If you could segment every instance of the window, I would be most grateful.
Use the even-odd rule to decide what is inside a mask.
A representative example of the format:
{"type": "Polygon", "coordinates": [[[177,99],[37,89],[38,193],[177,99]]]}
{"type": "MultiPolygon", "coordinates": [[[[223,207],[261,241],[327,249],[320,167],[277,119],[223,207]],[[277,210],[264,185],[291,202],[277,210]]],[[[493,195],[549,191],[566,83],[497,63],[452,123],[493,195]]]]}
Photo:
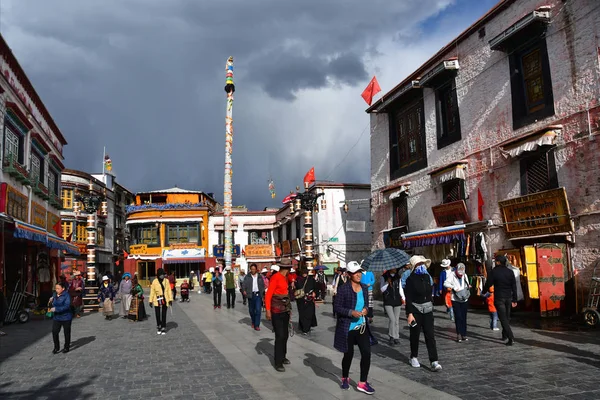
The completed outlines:
{"type": "Polygon", "coordinates": [[[145,244],[151,247],[160,246],[159,235],[159,227],[153,224],[149,225],[140,225],[133,227],[132,232],[132,236],[133,244],[145,244]]]}
{"type": "Polygon", "coordinates": [[[73,222],[67,221],[62,221],[62,236],[64,240],[68,240],[73,231],[73,222]]]}
{"type": "Polygon", "coordinates": [[[425,129],[423,107],[423,102],[422,98],[409,104],[390,112],[390,174],[392,180],[421,169],[427,166],[425,146],[425,129]]]}
{"type": "Polygon", "coordinates": [[[545,40],[541,40],[525,49],[513,52],[509,59],[511,75],[511,81],[513,116],[513,128],[516,129],[555,114],[554,107],[552,86],[547,51],[545,40]]]}
{"type": "Polygon", "coordinates": [[[548,190],[558,188],[558,182],[555,163],[554,152],[553,148],[549,148],[544,146],[526,158],[521,159],[520,165],[521,173],[521,194],[526,195],[548,190]]]}
{"type": "Polygon", "coordinates": [[[103,247],[105,244],[105,228],[103,227],[99,227],[98,229],[97,227],[96,242],[97,246],[103,247]]]}
{"type": "Polygon", "coordinates": [[[9,158],[15,159],[15,161],[21,162],[20,149],[20,136],[13,132],[9,127],[5,125],[5,133],[4,138],[5,136],[4,151],[4,157],[7,163],[9,158]]]}
{"type": "Polygon", "coordinates": [[[83,223],[78,223],[76,229],[76,242],[81,243],[86,243],[87,241],[87,229],[85,224],[83,223]]]}
{"type": "Polygon", "coordinates": [[[51,169],[49,170],[48,179],[48,186],[49,192],[57,196],[60,192],[59,187],[59,176],[58,174],[55,170],[51,169]]]}
{"type": "Polygon", "coordinates": [[[442,203],[449,203],[465,199],[465,189],[464,180],[460,179],[453,179],[443,183],[442,186],[442,203]]]}
{"type": "Polygon", "coordinates": [[[67,189],[63,188],[61,192],[61,196],[63,204],[63,208],[69,210],[73,208],[73,189],[67,189]]]}
{"type": "MultiPolygon", "coordinates": [[[[219,245],[224,245],[224,231],[218,231],[219,239],[219,245]]],[[[235,245],[235,232],[232,232],[232,245],[235,245]]]]}
{"type": "Polygon", "coordinates": [[[200,244],[199,231],[199,224],[187,224],[183,225],[167,225],[167,244],[182,243],[196,243],[200,244]]]}
{"type": "Polygon", "coordinates": [[[249,231],[248,234],[248,244],[269,244],[271,243],[270,236],[270,232],[268,231],[249,231]]]}
{"type": "Polygon", "coordinates": [[[42,157],[32,151],[30,158],[31,158],[30,173],[32,177],[33,181],[42,183],[43,184],[45,183],[44,176],[44,162],[42,157]]]}
{"type": "Polygon", "coordinates": [[[397,227],[408,226],[408,210],[407,197],[404,193],[397,198],[392,201],[393,215],[393,227],[395,228],[397,227]]]}
{"type": "Polygon", "coordinates": [[[441,86],[436,92],[437,135],[437,145],[439,149],[449,145],[461,139],[461,134],[459,112],[456,90],[456,80],[453,78],[441,86]]]}

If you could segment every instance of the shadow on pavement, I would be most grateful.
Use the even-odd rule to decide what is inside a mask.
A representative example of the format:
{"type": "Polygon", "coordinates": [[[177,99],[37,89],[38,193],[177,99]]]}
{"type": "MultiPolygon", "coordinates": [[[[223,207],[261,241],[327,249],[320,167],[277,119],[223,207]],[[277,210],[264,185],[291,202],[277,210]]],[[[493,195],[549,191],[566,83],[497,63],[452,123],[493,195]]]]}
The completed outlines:
{"type": "Polygon", "coordinates": [[[166,323],[167,332],[173,330],[173,329],[177,329],[179,325],[177,323],[173,321],[170,321],[166,323]]]}
{"type": "Polygon", "coordinates": [[[518,344],[519,343],[541,348],[555,351],[560,352],[571,355],[588,358],[594,359],[600,361],[600,354],[595,353],[585,350],[581,350],[575,347],[559,344],[552,342],[543,342],[535,340],[527,339],[521,339],[517,338],[516,340],[518,344]]]}
{"type": "Polygon", "coordinates": [[[96,336],[90,336],[86,337],[83,337],[71,342],[71,350],[74,350],[84,346],[96,340],[96,336]]]}
{"type": "Polygon", "coordinates": [[[587,333],[578,332],[577,334],[571,333],[562,333],[558,332],[537,330],[532,330],[537,334],[551,338],[581,344],[593,344],[597,345],[600,344],[600,338],[596,332],[591,332],[587,333]]]}
{"type": "Polygon", "coordinates": [[[259,355],[266,355],[271,363],[272,366],[274,366],[274,343],[270,343],[275,339],[263,338],[256,344],[255,349],[256,353],[259,355]]]}
{"type": "MultiPolygon", "coordinates": [[[[0,360],[4,361],[17,354],[24,349],[34,344],[51,333],[52,327],[52,320],[48,319],[36,321],[31,321],[25,324],[14,324],[6,325],[2,328],[6,335],[4,336],[0,336],[0,360]]],[[[49,348],[52,346],[51,339],[48,343],[49,348]]]]}
{"type": "Polygon", "coordinates": [[[247,325],[247,326],[251,326],[252,323],[250,317],[246,317],[241,319],[237,322],[240,324],[247,325]]]}
{"type": "MultiPolygon", "coordinates": [[[[339,367],[335,366],[331,360],[326,357],[320,357],[316,355],[309,353],[305,353],[306,358],[303,360],[304,365],[310,367],[315,375],[324,378],[328,378],[339,385],[342,371],[339,367]]],[[[340,364],[341,360],[342,353],[340,353],[340,364]]]]}
{"type": "Polygon", "coordinates": [[[77,384],[69,386],[65,386],[61,383],[67,379],[67,375],[64,374],[49,381],[45,384],[37,388],[32,388],[24,390],[4,391],[4,389],[9,389],[11,382],[2,385],[0,392],[0,398],[25,400],[26,399],[88,399],[93,397],[94,395],[90,393],[87,394],[82,391],[93,382],[97,377],[97,375],[91,376],[87,380],[77,384]]]}

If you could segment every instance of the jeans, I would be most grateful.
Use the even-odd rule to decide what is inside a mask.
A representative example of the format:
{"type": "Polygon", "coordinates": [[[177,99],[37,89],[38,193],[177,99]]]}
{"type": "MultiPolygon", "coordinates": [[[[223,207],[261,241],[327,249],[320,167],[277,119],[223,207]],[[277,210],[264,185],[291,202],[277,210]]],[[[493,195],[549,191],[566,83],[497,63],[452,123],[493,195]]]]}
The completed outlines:
{"type": "Polygon", "coordinates": [[[249,299],[248,304],[249,308],[249,312],[252,324],[257,328],[260,326],[261,316],[262,302],[262,298],[259,293],[253,293],[249,299]]]}
{"type": "Polygon", "coordinates": [[[60,347],[59,334],[62,327],[63,329],[65,341],[65,349],[69,349],[71,342],[71,328],[72,320],[65,321],[61,321],[53,320],[52,334],[54,343],[54,348],[59,351],[60,347]]]}
{"type": "Polygon", "coordinates": [[[166,329],[166,323],[167,307],[168,306],[165,305],[161,306],[155,306],[155,313],[157,325],[157,329],[158,328],[166,329]]]}
{"type": "Polygon", "coordinates": [[[384,308],[389,320],[388,327],[388,336],[392,339],[399,339],[399,334],[400,328],[399,323],[401,308],[401,306],[390,306],[386,305],[384,308]]]}
{"type": "Polygon", "coordinates": [[[451,320],[455,320],[454,311],[453,307],[449,307],[447,310],[448,315],[450,316],[451,320]]]}
{"type": "Polygon", "coordinates": [[[424,334],[430,362],[438,361],[438,357],[435,338],[434,337],[434,320],[433,313],[422,314],[414,313],[413,315],[417,323],[415,327],[410,327],[410,338],[411,358],[418,358],[419,341],[420,333],[422,328],[424,334]]]}
{"type": "Polygon", "coordinates": [[[232,289],[226,289],[226,296],[227,304],[227,308],[234,307],[235,307],[235,299],[236,297],[235,288],[230,288],[232,289]]]}
{"type": "Polygon", "coordinates": [[[358,345],[361,354],[360,367],[360,382],[366,382],[368,378],[368,374],[370,369],[371,357],[371,347],[367,330],[365,329],[361,334],[361,330],[353,330],[348,333],[347,341],[348,343],[348,350],[344,355],[342,361],[342,378],[348,378],[351,365],[354,354],[354,346],[358,345]]]}
{"type": "Polygon", "coordinates": [[[512,304],[510,299],[495,298],[494,304],[497,310],[498,318],[502,326],[502,334],[503,338],[507,338],[513,341],[514,337],[509,321],[512,304]]]}
{"type": "Polygon", "coordinates": [[[490,329],[495,329],[497,328],[498,320],[498,313],[496,312],[490,312],[490,329]]]}
{"type": "Polygon", "coordinates": [[[467,337],[467,320],[468,302],[452,301],[454,311],[455,319],[456,333],[463,337],[467,337]]]}
{"type": "Polygon", "coordinates": [[[289,336],[289,327],[290,313],[286,312],[282,313],[272,313],[272,323],[275,334],[274,355],[274,360],[275,366],[279,366],[283,365],[283,362],[286,357],[287,351],[287,343],[289,336]]]}
{"type": "Polygon", "coordinates": [[[216,307],[220,307],[221,305],[222,291],[222,287],[220,286],[215,286],[213,289],[213,294],[214,306],[216,307]]]}

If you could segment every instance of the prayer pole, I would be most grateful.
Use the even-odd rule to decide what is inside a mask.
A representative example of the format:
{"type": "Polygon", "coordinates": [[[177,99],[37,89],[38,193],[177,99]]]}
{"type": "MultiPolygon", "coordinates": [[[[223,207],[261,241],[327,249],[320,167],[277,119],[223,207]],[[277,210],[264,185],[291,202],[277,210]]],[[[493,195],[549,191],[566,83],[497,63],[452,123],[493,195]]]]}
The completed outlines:
{"type": "Polygon", "coordinates": [[[226,84],[224,89],[227,95],[226,106],[226,111],[225,128],[226,132],[225,151],[224,193],[224,205],[223,209],[224,215],[224,258],[226,267],[231,267],[232,263],[232,226],[231,222],[232,206],[232,156],[233,126],[232,113],[235,88],[233,77],[233,58],[231,55],[226,62],[226,84]]]}

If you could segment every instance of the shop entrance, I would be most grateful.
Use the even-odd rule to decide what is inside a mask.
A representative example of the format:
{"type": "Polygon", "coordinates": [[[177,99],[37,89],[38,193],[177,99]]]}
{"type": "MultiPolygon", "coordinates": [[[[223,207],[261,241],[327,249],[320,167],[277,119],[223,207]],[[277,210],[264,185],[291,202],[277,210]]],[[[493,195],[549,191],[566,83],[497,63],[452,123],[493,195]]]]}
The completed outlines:
{"type": "Polygon", "coordinates": [[[150,287],[151,282],[154,278],[156,274],[156,263],[153,261],[139,261],[137,267],[138,276],[138,280],[139,284],[143,287],[150,287]]]}
{"type": "Polygon", "coordinates": [[[560,316],[565,298],[565,284],[566,266],[564,254],[564,245],[554,244],[540,244],[536,246],[536,252],[538,268],[537,274],[538,276],[539,289],[540,307],[541,316],[545,317],[560,316]]]}

